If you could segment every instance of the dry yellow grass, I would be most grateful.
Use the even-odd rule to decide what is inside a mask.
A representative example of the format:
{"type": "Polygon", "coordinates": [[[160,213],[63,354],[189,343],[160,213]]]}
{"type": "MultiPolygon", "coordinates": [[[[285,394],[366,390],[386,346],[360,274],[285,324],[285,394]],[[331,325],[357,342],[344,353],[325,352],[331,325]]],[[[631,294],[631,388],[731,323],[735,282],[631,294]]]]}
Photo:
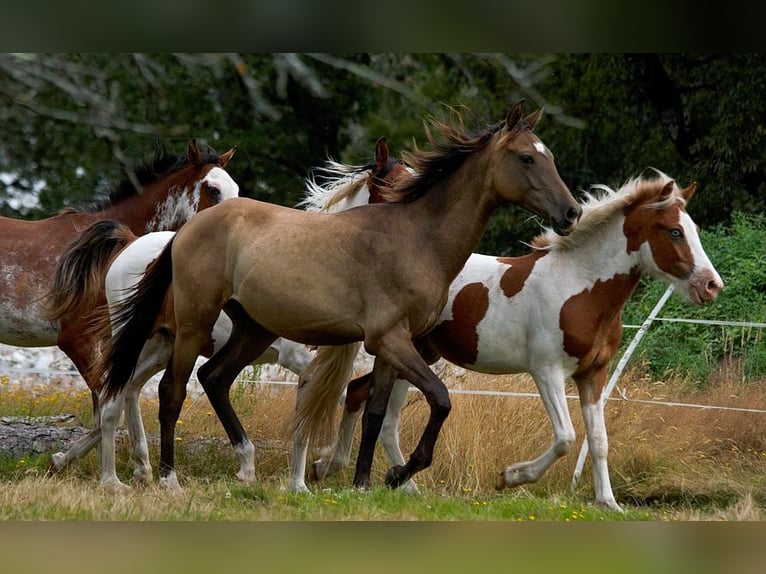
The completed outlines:
{"type": "MultiPolygon", "coordinates": [[[[661,403],[680,403],[766,410],[766,387],[758,382],[740,382],[735,373],[723,372],[713,378],[705,392],[694,391],[692,386],[680,380],[654,381],[635,371],[626,374],[618,386],[624,400],[616,391],[605,409],[610,443],[610,472],[616,495],[622,502],[669,504],[705,502],[726,507],[732,501],[750,499],[749,508],[737,512],[760,517],[758,506],[766,503],[766,414],[668,405],[661,403]]],[[[485,497],[494,495],[495,476],[508,464],[534,458],[549,446],[553,434],[548,417],[539,398],[453,394],[453,409],[439,439],[432,467],[418,475],[416,481],[428,491],[485,497]]],[[[254,441],[259,446],[257,472],[263,479],[284,480],[287,475],[289,448],[286,433],[294,404],[293,387],[245,386],[236,396],[236,407],[254,441]]],[[[542,495],[567,495],[584,431],[577,399],[568,402],[578,439],[573,451],[558,461],[538,483],[521,488],[542,495]]],[[[534,383],[527,375],[489,376],[470,373],[458,378],[448,373],[445,378],[450,388],[492,390],[535,393],[534,383]]],[[[199,433],[223,438],[223,432],[203,396],[188,403],[182,415],[181,443],[199,433]]],[[[413,391],[402,415],[401,442],[405,455],[414,448],[427,418],[428,407],[421,395],[413,391]]],[[[587,460],[576,493],[589,501],[593,496],[590,468],[587,460]]],[[[373,480],[380,483],[389,465],[379,447],[375,461],[373,480]]],[[[354,468],[349,468],[331,483],[335,485],[350,484],[354,468]]],[[[147,420],[154,417],[153,405],[148,405],[147,420]]],[[[318,456],[318,444],[311,456],[318,456]]],[[[226,456],[228,446],[219,449],[226,456]]]]}
{"type": "MultiPolygon", "coordinates": [[[[766,413],[662,405],[672,402],[749,409],[766,410],[766,386],[756,381],[743,382],[731,365],[713,377],[705,391],[695,391],[693,385],[677,380],[657,381],[645,376],[637,369],[624,375],[605,411],[610,442],[610,473],[616,496],[622,504],[666,506],[685,519],[761,520],[766,506],[766,413]]],[[[415,477],[426,492],[487,498],[495,496],[495,475],[508,464],[534,458],[550,445],[553,430],[539,398],[453,394],[453,409],[439,439],[432,467],[415,477]]],[[[287,431],[294,406],[295,387],[239,384],[232,389],[233,402],[257,448],[256,465],[257,480],[267,483],[285,483],[288,474],[289,446],[287,431]]],[[[203,481],[206,477],[232,477],[237,467],[222,428],[204,396],[186,400],[178,428],[178,466],[180,475],[203,481]]],[[[574,467],[584,432],[577,399],[568,401],[578,440],[572,451],[556,463],[539,482],[516,490],[542,496],[568,496],[574,467]]],[[[471,373],[456,378],[448,369],[445,380],[451,388],[535,392],[534,384],[528,376],[488,376],[471,373]]],[[[402,417],[401,444],[406,455],[416,445],[429,411],[421,394],[413,392],[402,417]]],[[[158,433],[156,399],[145,399],[142,406],[148,434],[158,433]]],[[[588,502],[593,498],[591,473],[588,460],[575,494],[588,502]]],[[[380,484],[389,465],[380,447],[375,458],[373,481],[380,484]]],[[[87,395],[63,398],[59,407],[82,411],[88,407],[87,395]]],[[[56,400],[36,391],[33,399],[38,410],[45,404],[45,415],[56,409],[56,400]]],[[[353,467],[328,480],[331,486],[349,486],[353,475],[353,467]]],[[[129,457],[126,444],[119,451],[121,470],[128,477],[129,457]]],[[[93,454],[81,466],[96,479],[96,460],[93,454]]],[[[156,461],[157,447],[154,441],[151,460],[156,461]]],[[[311,459],[317,456],[320,445],[316,445],[311,459]]],[[[7,409],[9,396],[3,398],[7,409]]]]}

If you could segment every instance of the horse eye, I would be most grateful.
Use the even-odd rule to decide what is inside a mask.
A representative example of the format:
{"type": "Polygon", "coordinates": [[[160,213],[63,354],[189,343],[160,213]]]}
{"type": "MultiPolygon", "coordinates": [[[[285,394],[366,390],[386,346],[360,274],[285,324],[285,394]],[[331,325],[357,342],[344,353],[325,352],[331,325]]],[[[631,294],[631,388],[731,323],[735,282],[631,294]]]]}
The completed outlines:
{"type": "Polygon", "coordinates": [[[525,164],[530,164],[534,163],[534,159],[531,155],[525,154],[524,154],[520,156],[520,160],[525,164]]]}
{"type": "Polygon", "coordinates": [[[674,228],[670,230],[670,234],[672,238],[677,240],[682,238],[683,237],[683,233],[680,229],[674,228]]]}
{"type": "Polygon", "coordinates": [[[221,195],[221,190],[216,187],[208,185],[209,190],[210,194],[213,198],[219,198],[221,195]]]}

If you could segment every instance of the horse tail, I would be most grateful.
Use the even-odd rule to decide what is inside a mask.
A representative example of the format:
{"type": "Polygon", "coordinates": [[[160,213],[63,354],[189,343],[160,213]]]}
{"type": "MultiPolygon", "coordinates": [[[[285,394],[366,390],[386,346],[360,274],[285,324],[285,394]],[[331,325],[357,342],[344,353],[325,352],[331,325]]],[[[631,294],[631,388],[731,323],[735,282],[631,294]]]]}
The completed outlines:
{"type": "Polygon", "coordinates": [[[52,283],[43,300],[42,313],[45,318],[54,321],[73,314],[81,313],[83,309],[94,309],[103,290],[104,277],[109,264],[115,253],[137,238],[128,226],[114,220],[102,220],[88,227],[70,246],[57,263],[52,283]]]}
{"type": "Polygon", "coordinates": [[[320,346],[316,355],[303,373],[299,384],[298,399],[291,427],[291,435],[307,442],[313,437],[318,437],[322,433],[334,428],[335,411],[345,386],[353,373],[353,365],[361,344],[358,342],[350,344],[337,346],[320,346]]]}
{"type": "Polygon", "coordinates": [[[119,394],[131,378],[145,343],[151,334],[172,280],[172,247],[175,236],[168,243],[160,254],[147,268],[142,278],[129,296],[124,299],[112,310],[111,319],[112,336],[106,344],[96,369],[97,380],[102,381],[104,397],[108,399],[119,394]]]}

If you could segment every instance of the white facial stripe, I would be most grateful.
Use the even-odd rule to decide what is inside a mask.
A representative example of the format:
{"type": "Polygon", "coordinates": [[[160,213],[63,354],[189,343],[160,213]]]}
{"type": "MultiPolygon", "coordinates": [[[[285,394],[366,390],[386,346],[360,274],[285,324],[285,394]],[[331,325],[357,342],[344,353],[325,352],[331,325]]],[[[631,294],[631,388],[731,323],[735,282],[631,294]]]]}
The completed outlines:
{"type": "Polygon", "coordinates": [[[694,273],[698,273],[703,270],[710,270],[720,282],[720,277],[712,264],[701,243],[695,224],[687,212],[682,212],[680,216],[680,221],[682,226],[694,260],[694,273]]]}
{"type": "Polygon", "coordinates": [[[239,189],[238,185],[228,173],[223,169],[219,167],[213,167],[206,176],[203,181],[220,190],[221,194],[221,200],[231,199],[238,196],[239,189]]]}
{"type": "Polygon", "coordinates": [[[551,154],[550,153],[547,147],[541,142],[535,142],[533,145],[538,152],[547,157],[551,154]]]}

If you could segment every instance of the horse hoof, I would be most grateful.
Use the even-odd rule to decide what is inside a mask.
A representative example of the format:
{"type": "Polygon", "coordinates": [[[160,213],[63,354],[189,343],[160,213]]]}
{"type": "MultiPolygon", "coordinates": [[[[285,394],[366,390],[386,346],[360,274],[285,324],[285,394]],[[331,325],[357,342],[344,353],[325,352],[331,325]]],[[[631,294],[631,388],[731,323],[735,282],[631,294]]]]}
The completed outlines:
{"type": "Polygon", "coordinates": [[[176,473],[172,472],[167,476],[160,478],[159,483],[160,487],[174,493],[181,493],[182,489],[178,481],[176,473]]]}
{"type": "Polygon", "coordinates": [[[404,467],[401,465],[395,465],[389,469],[386,473],[385,478],[385,484],[391,488],[398,488],[404,481],[402,476],[404,467]]]}

